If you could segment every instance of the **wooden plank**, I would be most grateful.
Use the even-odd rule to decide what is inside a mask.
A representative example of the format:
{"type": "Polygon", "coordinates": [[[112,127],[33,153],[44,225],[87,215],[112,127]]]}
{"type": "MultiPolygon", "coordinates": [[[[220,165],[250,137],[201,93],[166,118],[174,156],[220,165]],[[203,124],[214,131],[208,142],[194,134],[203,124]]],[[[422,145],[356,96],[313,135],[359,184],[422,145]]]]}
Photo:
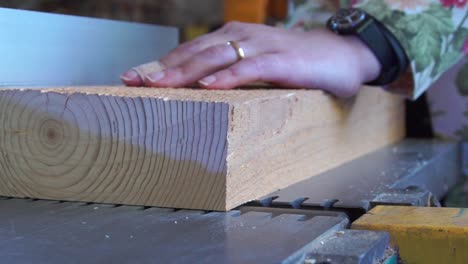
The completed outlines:
{"type": "Polygon", "coordinates": [[[404,135],[404,107],[402,99],[375,88],[366,88],[354,99],[338,100],[319,91],[258,89],[222,91],[211,91],[196,89],[158,89],[114,87],[84,87],[47,90],[0,90],[0,196],[23,197],[76,201],[83,201],[213,210],[227,210],[319,173],[383,146],[400,140],[404,135]]]}

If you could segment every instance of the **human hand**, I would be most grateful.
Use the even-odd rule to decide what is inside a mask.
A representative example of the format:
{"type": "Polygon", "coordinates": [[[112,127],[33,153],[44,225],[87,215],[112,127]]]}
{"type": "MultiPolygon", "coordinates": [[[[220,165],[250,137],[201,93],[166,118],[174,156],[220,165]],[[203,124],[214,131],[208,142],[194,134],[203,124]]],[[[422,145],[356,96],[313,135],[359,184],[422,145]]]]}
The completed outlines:
{"type": "Polygon", "coordinates": [[[379,74],[381,66],[377,59],[369,48],[359,38],[339,36],[325,29],[318,29],[306,32],[299,32],[257,24],[250,24],[235,22],[231,22],[215,32],[202,36],[192,41],[182,44],[159,61],[168,68],[164,71],[149,73],[143,81],[134,70],[130,70],[121,77],[125,84],[131,86],[166,87],[183,87],[197,82],[203,87],[209,89],[229,89],[258,81],[270,83],[284,87],[321,89],[341,97],[348,97],[354,95],[364,83],[374,80],[379,74]],[[235,50],[226,42],[234,40],[245,50],[245,59],[239,61],[235,50]]]}

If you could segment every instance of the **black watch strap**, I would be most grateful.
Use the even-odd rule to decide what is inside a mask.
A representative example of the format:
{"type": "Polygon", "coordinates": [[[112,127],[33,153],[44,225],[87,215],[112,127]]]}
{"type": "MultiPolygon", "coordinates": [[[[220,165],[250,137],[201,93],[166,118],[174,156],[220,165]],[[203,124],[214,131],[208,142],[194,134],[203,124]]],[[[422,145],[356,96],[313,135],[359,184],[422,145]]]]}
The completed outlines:
{"type": "Polygon", "coordinates": [[[389,82],[392,82],[396,80],[402,76],[406,71],[409,66],[409,60],[407,55],[406,54],[405,50],[398,39],[395,37],[393,33],[388,30],[386,26],[381,24],[380,22],[376,20],[376,22],[381,28],[388,42],[392,48],[393,55],[395,56],[396,60],[398,70],[396,73],[396,76],[389,82]]]}
{"type": "Polygon", "coordinates": [[[337,14],[328,21],[327,26],[333,31],[339,34],[346,35],[355,35],[363,41],[375,55],[381,65],[381,72],[377,79],[366,84],[371,85],[386,85],[396,80],[405,72],[408,65],[408,59],[402,46],[393,34],[382,24],[370,15],[359,9],[353,8],[349,9],[340,9],[337,14]]]}
{"type": "Polygon", "coordinates": [[[393,49],[379,24],[372,20],[368,20],[366,25],[363,26],[358,30],[357,35],[372,51],[377,58],[381,65],[381,73],[376,80],[366,84],[373,85],[386,85],[395,80],[399,72],[397,58],[392,51],[393,49]]]}

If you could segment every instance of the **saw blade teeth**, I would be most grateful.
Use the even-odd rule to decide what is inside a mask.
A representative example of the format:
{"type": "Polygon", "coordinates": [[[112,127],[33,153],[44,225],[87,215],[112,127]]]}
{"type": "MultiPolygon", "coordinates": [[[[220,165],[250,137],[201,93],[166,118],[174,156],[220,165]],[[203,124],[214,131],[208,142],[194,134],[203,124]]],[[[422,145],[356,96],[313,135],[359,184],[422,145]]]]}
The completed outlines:
{"type": "Polygon", "coordinates": [[[325,209],[329,209],[333,208],[334,205],[338,202],[340,201],[337,199],[326,199],[325,201],[324,199],[320,205],[321,206],[325,209]]]}
{"type": "Polygon", "coordinates": [[[259,201],[262,206],[267,207],[271,207],[273,203],[273,201],[279,197],[280,196],[272,196],[262,199],[259,201]]]}
{"type": "Polygon", "coordinates": [[[290,204],[293,208],[298,209],[302,207],[302,205],[305,201],[309,199],[308,197],[300,197],[302,198],[298,198],[292,201],[290,204]]]}

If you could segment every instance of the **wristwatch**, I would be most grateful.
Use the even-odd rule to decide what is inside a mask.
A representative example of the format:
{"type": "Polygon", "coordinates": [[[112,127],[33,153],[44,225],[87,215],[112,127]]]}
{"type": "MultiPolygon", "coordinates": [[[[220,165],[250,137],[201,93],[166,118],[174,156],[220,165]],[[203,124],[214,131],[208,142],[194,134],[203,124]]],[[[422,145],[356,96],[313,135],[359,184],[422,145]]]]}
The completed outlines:
{"type": "Polygon", "coordinates": [[[402,46],[393,34],[382,24],[376,19],[362,10],[357,8],[351,8],[347,9],[340,9],[327,21],[327,27],[334,32],[340,35],[354,35],[361,39],[370,49],[375,55],[382,67],[381,73],[377,79],[367,84],[372,85],[386,85],[398,79],[405,71],[408,65],[408,59],[402,46]]]}

